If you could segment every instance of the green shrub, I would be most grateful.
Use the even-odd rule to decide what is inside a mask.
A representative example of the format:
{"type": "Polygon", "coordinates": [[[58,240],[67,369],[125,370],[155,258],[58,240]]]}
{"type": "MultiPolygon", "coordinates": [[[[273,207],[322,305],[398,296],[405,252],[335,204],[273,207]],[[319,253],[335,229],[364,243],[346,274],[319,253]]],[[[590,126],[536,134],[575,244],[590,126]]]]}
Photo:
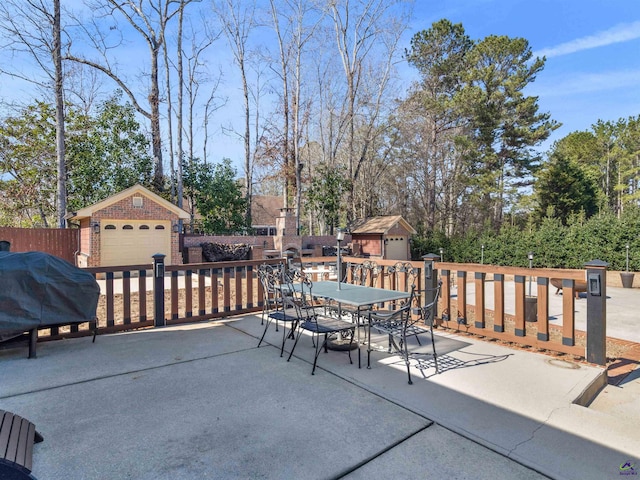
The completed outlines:
{"type": "Polygon", "coordinates": [[[626,245],[629,245],[629,271],[640,271],[640,208],[628,207],[620,218],[608,213],[594,216],[585,221],[584,214],[575,214],[564,226],[559,220],[552,218],[545,218],[537,229],[528,225],[525,229],[510,225],[504,226],[498,234],[488,230],[449,238],[440,232],[419,232],[412,240],[412,259],[418,260],[427,253],[439,254],[441,247],[444,251],[444,261],[463,263],[480,263],[484,244],[484,263],[492,265],[529,267],[528,252],[534,252],[533,267],[548,268],[584,268],[585,263],[597,259],[609,263],[609,270],[626,270],[626,245]]]}

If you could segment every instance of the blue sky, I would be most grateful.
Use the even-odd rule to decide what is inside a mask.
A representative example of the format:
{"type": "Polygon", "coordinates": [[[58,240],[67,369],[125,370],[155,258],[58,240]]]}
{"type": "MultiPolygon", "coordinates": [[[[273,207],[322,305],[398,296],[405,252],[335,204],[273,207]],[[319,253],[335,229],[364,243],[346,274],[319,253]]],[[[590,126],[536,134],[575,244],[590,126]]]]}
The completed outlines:
{"type": "MultiPolygon", "coordinates": [[[[534,83],[527,88],[526,94],[538,96],[541,111],[551,113],[553,119],[563,124],[539,150],[547,150],[553,142],[576,130],[587,130],[599,120],[611,121],[640,115],[640,0],[416,0],[413,21],[401,48],[408,48],[412,34],[430,27],[433,22],[446,18],[455,23],[462,23],[468,35],[476,41],[493,34],[527,38],[534,54],[547,57],[546,66],[534,83]]],[[[212,118],[211,128],[241,119],[239,90],[236,68],[230,59],[224,63],[225,82],[220,91],[231,96],[229,103],[212,118]]],[[[211,139],[215,147],[214,160],[226,156],[232,159],[241,172],[242,144],[238,136],[211,139]]],[[[4,76],[0,86],[0,96],[7,98],[23,95],[25,90],[32,91],[32,87],[4,76]]],[[[407,85],[418,77],[416,72],[405,64],[399,68],[407,85]]],[[[135,42],[128,46],[129,51],[139,51],[142,58],[146,58],[146,46],[133,34],[135,42]]],[[[226,48],[217,48],[215,52],[216,63],[220,62],[226,48]]],[[[131,54],[126,58],[138,60],[138,55],[131,54]]]]}
{"type": "Polygon", "coordinates": [[[553,119],[563,124],[543,146],[548,147],[552,141],[559,139],[576,130],[587,130],[600,119],[615,121],[621,118],[640,115],[640,0],[417,0],[412,33],[429,28],[433,22],[445,18],[455,23],[461,23],[470,37],[476,41],[492,34],[526,38],[535,55],[547,57],[544,69],[526,91],[528,95],[539,96],[540,111],[550,112],[553,119]]]}

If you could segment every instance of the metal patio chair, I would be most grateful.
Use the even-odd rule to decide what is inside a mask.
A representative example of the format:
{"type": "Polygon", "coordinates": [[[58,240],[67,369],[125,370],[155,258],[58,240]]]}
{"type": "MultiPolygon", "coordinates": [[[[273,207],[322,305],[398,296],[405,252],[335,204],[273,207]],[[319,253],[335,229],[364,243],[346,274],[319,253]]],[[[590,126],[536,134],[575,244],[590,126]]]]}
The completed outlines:
{"type": "MultiPolygon", "coordinates": [[[[371,286],[375,287],[377,284],[377,279],[382,271],[384,269],[374,261],[369,260],[365,260],[362,264],[358,264],[355,269],[353,275],[353,283],[362,286],[371,286]]],[[[368,311],[374,308],[373,304],[357,308],[347,306],[343,306],[342,309],[343,315],[346,314],[351,316],[353,322],[357,324],[359,327],[367,325],[368,311]]],[[[365,331],[365,341],[367,331],[365,331]]]]}
{"type": "Polygon", "coordinates": [[[279,331],[279,324],[282,323],[283,333],[280,355],[282,358],[287,338],[294,338],[295,325],[298,319],[294,312],[286,310],[282,300],[282,295],[280,286],[287,281],[286,278],[287,273],[283,264],[279,263],[274,265],[263,264],[258,267],[257,273],[263,289],[264,297],[261,324],[265,326],[257,348],[261,346],[271,322],[275,322],[276,332],[279,331]],[[287,332],[286,324],[291,325],[287,332]]]}
{"type": "Polygon", "coordinates": [[[298,342],[304,331],[310,332],[315,350],[312,372],[314,376],[318,358],[323,349],[327,354],[330,339],[337,336],[344,338],[345,335],[349,337],[349,345],[345,350],[348,354],[350,363],[353,363],[350,346],[354,343],[356,324],[339,318],[321,314],[313,303],[312,283],[309,277],[303,275],[299,282],[290,284],[282,288],[284,306],[295,310],[298,320],[296,324],[297,332],[294,344],[289,354],[288,361],[291,359],[298,342]]]}
{"type": "MultiPolygon", "coordinates": [[[[347,271],[352,270],[352,283],[356,285],[365,286],[376,286],[378,278],[383,269],[375,261],[365,260],[364,262],[357,264],[351,269],[351,265],[347,266],[347,271]]],[[[360,326],[367,324],[362,320],[367,317],[367,312],[373,305],[362,307],[357,309],[344,304],[339,310],[336,303],[332,303],[327,307],[331,315],[336,315],[340,310],[341,315],[351,317],[352,321],[360,326]]],[[[345,280],[347,275],[345,274],[345,280]]]]}
{"type": "MultiPolygon", "coordinates": [[[[416,284],[420,273],[419,269],[415,267],[409,262],[398,262],[392,266],[387,268],[387,272],[388,276],[395,276],[395,280],[392,289],[405,291],[406,292],[412,292],[417,289],[416,284]],[[400,279],[403,279],[404,288],[399,288],[400,279]]],[[[385,305],[373,305],[370,309],[375,311],[379,315],[390,315],[407,302],[404,300],[399,303],[395,301],[385,305]]],[[[364,315],[368,315],[368,311],[362,314],[364,315]]]]}
{"type": "Polygon", "coordinates": [[[440,290],[440,285],[435,289],[426,289],[425,294],[428,290],[434,299],[423,307],[415,306],[415,301],[418,297],[414,289],[412,289],[410,298],[396,310],[383,312],[372,310],[369,314],[369,341],[367,355],[367,364],[370,369],[370,354],[372,350],[370,343],[371,329],[388,336],[388,353],[400,354],[407,365],[408,383],[412,385],[410,362],[414,346],[409,342],[412,338],[416,339],[417,346],[422,346],[418,338],[424,334],[429,334],[431,338],[432,354],[437,374],[439,372],[437,360],[437,355],[433,330],[434,318],[440,290]]]}

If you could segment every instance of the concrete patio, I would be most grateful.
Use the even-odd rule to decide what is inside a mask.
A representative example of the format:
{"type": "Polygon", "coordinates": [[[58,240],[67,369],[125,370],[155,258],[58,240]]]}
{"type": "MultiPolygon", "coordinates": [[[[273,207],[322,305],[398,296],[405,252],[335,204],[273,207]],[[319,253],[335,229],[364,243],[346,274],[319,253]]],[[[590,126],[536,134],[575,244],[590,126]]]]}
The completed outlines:
{"type": "Polygon", "coordinates": [[[640,465],[640,376],[637,369],[616,391],[607,389],[608,401],[596,400],[589,408],[572,403],[602,379],[602,368],[440,332],[436,338],[442,372],[436,376],[431,358],[425,357],[414,371],[414,385],[408,385],[405,364],[383,352],[374,352],[372,368],[366,369],[366,351],[362,351],[363,368],[358,369],[356,351],[351,365],[345,352],[321,354],[317,374],[310,375],[314,349],[308,336],[301,340],[290,363],[279,356],[281,333],[269,328],[267,345],[256,348],[262,329],[259,316],[247,315],[218,321],[100,336],[93,345],[90,337],[42,343],[38,348],[38,359],[27,360],[25,348],[0,351],[0,407],[31,419],[45,440],[34,447],[34,476],[40,479],[192,479],[263,478],[286,479],[364,478],[573,479],[620,478],[620,465],[629,462],[640,465]]]}

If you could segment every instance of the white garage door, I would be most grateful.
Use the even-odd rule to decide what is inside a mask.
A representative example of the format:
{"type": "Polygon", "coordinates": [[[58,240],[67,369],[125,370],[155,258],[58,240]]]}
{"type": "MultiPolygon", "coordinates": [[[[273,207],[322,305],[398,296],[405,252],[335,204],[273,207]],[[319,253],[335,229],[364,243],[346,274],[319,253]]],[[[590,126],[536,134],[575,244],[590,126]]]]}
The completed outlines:
{"type": "Polygon", "coordinates": [[[167,255],[166,261],[170,264],[171,246],[171,228],[170,221],[140,221],[106,220],[102,219],[101,224],[100,241],[101,245],[101,265],[106,266],[146,264],[153,263],[152,255],[159,253],[167,255]]]}
{"type": "Polygon", "coordinates": [[[385,255],[386,259],[393,260],[408,260],[407,247],[407,238],[400,236],[390,236],[386,238],[388,240],[385,246],[385,255]]]}

